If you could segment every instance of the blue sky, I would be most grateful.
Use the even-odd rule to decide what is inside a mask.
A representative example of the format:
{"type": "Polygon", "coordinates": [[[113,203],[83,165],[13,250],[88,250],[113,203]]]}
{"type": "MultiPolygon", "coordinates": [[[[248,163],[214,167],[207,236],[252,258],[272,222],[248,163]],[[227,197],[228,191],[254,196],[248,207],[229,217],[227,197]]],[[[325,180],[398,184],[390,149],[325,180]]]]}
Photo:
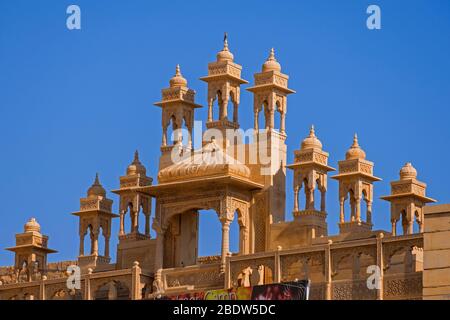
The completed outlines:
{"type": "MultiPolygon", "coordinates": [[[[230,48],[239,64],[243,65],[243,78],[252,81],[273,46],[284,73],[290,74],[290,87],[298,92],[288,98],[287,126],[289,161],[313,122],[333,167],[343,158],[355,131],[368,159],[375,162],[375,174],[384,180],[375,185],[375,198],[389,193],[389,182],[398,178],[398,171],[405,162],[411,161],[419,172],[419,179],[428,183],[428,194],[443,203],[450,202],[448,160],[450,156],[448,123],[450,116],[450,4],[447,0],[387,1],[225,1],[107,1],[93,0],[28,1],[0,1],[0,140],[2,179],[0,186],[0,248],[14,245],[14,233],[21,231],[26,220],[32,216],[38,219],[44,233],[50,236],[49,246],[60,251],[49,260],[76,259],[78,252],[78,220],[69,214],[77,210],[82,197],[98,172],[102,183],[109,190],[115,189],[137,149],[150,175],[156,178],[161,137],[160,110],[152,104],[160,99],[160,89],[166,87],[178,62],[191,87],[197,91],[197,102],[205,105],[206,85],[198,79],[207,74],[207,63],[213,61],[222,44],[223,31],[228,31],[230,48]],[[382,30],[371,31],[366,28],[366,8],[371,4],[380,5],[382,14],[382,30]],[[81,7],[82,30],[70,31],[66,28],[66,7],[74,3],[81,7]]],[[[218,252],[220,237],[213,215],[201,221],[201,254],[218,252]]],[[[330,180],[327,201],[330,234],[337,232],[338,208],[337,181],[330,180]]],[[[375,229],[389,229],[389,204],[376,199],[373,210],[375,229]]],[[[240,122],[243,129],[252,126],[252,95],[243,90],[240,109],[240,122]]],[[[3,250],[0,254],[0,266],[13,264],[13,255],[3,250]]],[[[287,217],[292,209],[291,174],[287,182],[287,217]]],[[[112,253],[117,243],[118,221],[114,221],[112,253]]],[[[206,120],[206,111],[205,107],[197,112],[196,118],[206,120]]],[[[109,194],[117,209],[118,198],[109,194]]]]}

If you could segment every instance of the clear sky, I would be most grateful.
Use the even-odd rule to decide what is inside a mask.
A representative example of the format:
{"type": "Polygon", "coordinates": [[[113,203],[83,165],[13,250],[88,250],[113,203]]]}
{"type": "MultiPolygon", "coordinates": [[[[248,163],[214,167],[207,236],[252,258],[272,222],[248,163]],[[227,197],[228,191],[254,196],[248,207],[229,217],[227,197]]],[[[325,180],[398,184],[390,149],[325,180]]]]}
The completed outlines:
{"type": "MultiPolygon", "coordinates": [[[[377,197],[389,194],[389,182],[398,178],[399,169],[410,160],[419,172],[419,179],[428,183],[427,194],[443,203],[450,202],[449,182],[450,94],[450,2],[446,0],[388,1],[375,0],[331,1],[154,1],[48,0],[32,1],[0,1],[0,165],[2,173],[0,187],[0,245],[1,249],[14,244],[14,233],[21,232],[28,217],[37,217],[44,234],[50,235],[49,246],[59,251],[49,261],[75,259],[78,253],[78,220],[69,214],[79,209],[79,201],[93,181],[96,171],[107,190],[116,189],[137,148],[150,176],[156,178],[161,137],[160,110],[152,104],[160,99],[160,89],[166,87],[178,62],[191,87],[197,91],[197,102],[205,105],[206,85],[198,79],[207,74],[207,63],[213,61],[222,44],[223,32],[228,31],[230,48],[237,63],[243,65],[243,78],[253,81],[253,73],[258,72],[273,46],[284,73],[290,74],[290,87],[298,92],[288,98],[287,126],[289,162],[313,123],[326,151],[330,152],[330,165],[336,167],[351,144],[354,132],[358,133],[360,144],[375,165],[375,174],[384,180],[375,185],[373,216],[376,229],[390,229],[388,204],[377,197]],[[81,7],[81,30],[69,31],[66,27],[66,7],[74,3],[81,7]],[[366,8],[371,4],[380,5],[382,15],[382,30],[368,30],[366,8]]],[[[218,253],[220,246],[219,224],[212,215],[201,221],[201,254],[218,253]]],[[[329,180],[327,203],[330,234],[337,232],[338,210],[337,181],[329,180]]],[[[240,125],[246,129],[252,125],[252,95],[242,89],[240,112],[240,125]]],[[[292,176],[288,175],[287,217],[292,209],[292,176]]],[[[0,254],[0,265],[12,265],[13,255],[3,250],[0,254]]],[[[112,254],[117,242],[118,220],[113,227],[112,254]]],[[[196,118],[206,120],[206,111],[205,107],[197,112],[196,118]]],[[[109,192],[116,211],[119,198],[109,192]]]]}

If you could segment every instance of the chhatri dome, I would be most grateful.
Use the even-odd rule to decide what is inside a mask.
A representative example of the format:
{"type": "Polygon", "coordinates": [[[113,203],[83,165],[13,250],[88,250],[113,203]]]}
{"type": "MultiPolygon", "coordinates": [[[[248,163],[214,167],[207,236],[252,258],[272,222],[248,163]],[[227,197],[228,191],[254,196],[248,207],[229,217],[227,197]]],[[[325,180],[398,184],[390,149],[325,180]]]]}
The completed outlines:
{"type": "Polygon", "coordinates": [[[31,218],[24,226],[24,232],[40,232],[40,226],[38,222],[37,222],[35,218],[31,218]]]}
{"type": "Polygon", "coordinates": [[[410,162],[408,162],[401,168],[400,173],[400,178],[401,180],[414,179],[417,177],[417,171],[412,165],[410,162]]]}
{"type": "Polygon", "coordinates": [[[102,185],[100,184],[98,174],[97,172],[94,183],[92,185],[88,190],[87,193],[88,197],[94,197],[99,196],[104,197],[106,196],[106,192],[102,185]]]}
{"type": "Polygon", "coordinates": [[[170,79],[169,84],[170,82],[170,87],[178,87],[182,86],[186,87],[187,85],[187,80],[183,77],[181,73],[179,64],[177,64],[176,68],[176,72],[174,76],[170,79]]]}
{"type": "Polygon", "coordinates": [[[280,63],[278,63],[275,57],[274,48],[272,48],[270,52],[269,56],[266,61],[263,65],[262,70],[262,72],[275,71],[281,72],[281,67],[280,63]]]}
{"type": "Polygon", "coordinates": [[[139,174],[146,175],[146,169],[141,163],[139,160],[139,158],[138,151],[136,150],[134,155],[134,159],[132,163],[128,166],[127,171],[127,175],[134,175],[139,174]]]}
{"type": "Polygon", "coordinates": [[[317,138],[315,134],[314,125],[312,125],[310,129],[310,131],[309,136],[308,136],[303,140],[301,144],[301,148],[302,150],[306,149],[315,148],[322,149],[322,145],[321,141],[317,138]]]}
{"type": "Polygon", "coordinates": [[[352,146],[350,148],[347,152],[346,155],[346,160],[357,159],[365,159],[366,155],[364,151],[364,150],[361,149],[358,143],[358,141],[357,134],[355,133],[352,146]]]}
{"type": "Polygon", "coordinates": [[[225,33],[224,38],[224,46],[222,50],[217,54],[217,61],[233,61],[234,57],[232,53],[230,52],[228,48],[227,33],[225,33]]]}

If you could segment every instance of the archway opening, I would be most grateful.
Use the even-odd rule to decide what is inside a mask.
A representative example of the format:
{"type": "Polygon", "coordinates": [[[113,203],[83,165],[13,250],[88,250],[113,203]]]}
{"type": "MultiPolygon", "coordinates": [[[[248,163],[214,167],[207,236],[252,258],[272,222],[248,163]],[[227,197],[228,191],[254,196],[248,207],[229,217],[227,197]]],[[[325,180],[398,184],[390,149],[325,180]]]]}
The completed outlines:
{"type": "Polygon", "coordinates": [[[198,257],[221,255],[222,226],[217,214],[214,210],[199,210],[198,235],[198,257]]]}

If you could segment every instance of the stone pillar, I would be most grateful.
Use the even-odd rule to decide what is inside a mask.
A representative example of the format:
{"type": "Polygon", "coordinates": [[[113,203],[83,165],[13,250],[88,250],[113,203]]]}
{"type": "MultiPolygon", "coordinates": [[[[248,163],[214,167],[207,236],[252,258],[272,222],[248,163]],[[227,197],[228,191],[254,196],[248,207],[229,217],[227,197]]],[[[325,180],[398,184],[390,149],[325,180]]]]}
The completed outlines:
{"type": "Polygon", "coordinates": [[[355,212],[356,220],[357,222],[361,222],[361,199],[359,198],[355,198],[355,212]]]}
{"type": "Polygon", "coordinates": [[[134,261],[132,269],[132,281],[131,296],[131,300],[141,300],[142,298],[140,275],[142,270],[139,266],[139,262],[138,261],[134,261]]]}
{"type": "Polygon", "coordinates": [[[321,212],[325,212],[326,210],[326,191],[327,190],[323,189],[321,191],[321,212]]]}
{"type": "Polygon", "coordinates": [[[298,211],[299,209],[299,188],[297,185],[294,189],[294,211],[298,211]]]}
{"type": "Polygon", "coordinates": [[[163,126],[162,141],[162,146],[166,146],[167,144],[167,126],[165,125],[163,126]]]}
{"type": "Polygon", "coordinates": [[[285,113],[283,112],[281,112],[280,119],[281,123],[280,124],[280,131],[283,135],[285,132],[285,113]]]}
{"type": "Polygon", "coordinates": [[[150,236],[150,214],[146,214],[145,217],[145,234],[146,236],[150,236]]]}
{"type": "Polygon", "coordinates": [[[345,199],[346,198],[342,197],[340,199],[340,223],[344,223],[345,219],[344,212],[344,203],[345,199]]]}
{"type": "Polygon", "coordinates": [[[377,300],[383,300],[383,293],[384,287],[383,289],[384,281],[384,261],[383,254],[382,239],[384,238],[384,234],[380,232],[377,236],[377,265],[379,269],[380,274],[379,275],[379,287],[377,290],[377,300]]]}
{"type": "Polygon", "coordinates": [[[227,119],[228,115],[228,99],[224,99],[222,100],[221,109],[221,115],[220,120],[227,119]]]}
{"type": "Polygon", "coordinates": [[[131,222],[131,232],[134,233],[138,233],[138,220],[137,222],[138,211],[133,210],[133,211],[130,212],[131,222]]]}
{"type": "Polygon", "coordinates": [[[254,111],[254,129],[256,133],[259,129],[259,118],[258,120],[259,111],[255,110],[257,111],[254,111]]]}
{"type": "Polygon", "coordinates": [[[233,103],[234,108],[233,113],[233,122],[237,124],[238,122],[238,103],[236,102],[233,103]]]}
{"type": "Polygon", "coordinates": [[[391,232],[393,236],[396,236],[396,229],[397,221],[396,219],[392,219],[391,221],[392,227],[391,232]]]}
{"type": "Polygon", "coordinates": [[[212,122],[213,120],[213,99],[209,99],[208,102],[208,122],[212,122]]]}
{"type": "Polygon", "coordinates": [[[325,259],[324,263],[325,267],[325,287],[326,285],[325,292],[325,299],[328,300],[332,300],[332,269],[331,252],[331,248],[332,240],[328,240],[328,243],[325,249],[325,259]]]}
{"type": "Polygon", "coordinates": [[[221,257],[221,272],[225,272],[226,258],[229,252],[229,229],[231,222],[232,221],[228,219],[224,219],[221,221],[222,225],[222,236],[221,257]]]}
{"type": "Polygon", "coordinates": [[[269,129],[273,129],[274,127],[274,110],[270,110],[269,113],[269,118],[268,125],[269,129]]]}
{"type": "Polygon", "coordinates": [[[80,234],[80,243],[79,252],[79,256],[84,256],[84,242],[85,234],[80,234]]]}
{"type": "Polygon", "coordinates": [[[120,225],[119,236],[124,235],[124,219],[125,211],[121,211],[123,212],[120,212],[120,225]]]}
{"type": "Polygon", "coordinates": [[[110,255],[110,247],[109,249],[110,241],[110,235],[106,235],[104,236],[105,238],[105,242],[104,255],[105,257],[109,257],[110,255]]]}
{"type": "Polygon", "coordinates": [[[96,231],[92,232],[92,243],[91,254],[94,255],[98,255],[98,238],[99,232],[98,230],[94,230],[96,231]]]}
{"type": "Polygon", "coordinates": [[[366,217],[367,223],[372,223],[372,201],[367,201],[367,208],[366,217]]]}

